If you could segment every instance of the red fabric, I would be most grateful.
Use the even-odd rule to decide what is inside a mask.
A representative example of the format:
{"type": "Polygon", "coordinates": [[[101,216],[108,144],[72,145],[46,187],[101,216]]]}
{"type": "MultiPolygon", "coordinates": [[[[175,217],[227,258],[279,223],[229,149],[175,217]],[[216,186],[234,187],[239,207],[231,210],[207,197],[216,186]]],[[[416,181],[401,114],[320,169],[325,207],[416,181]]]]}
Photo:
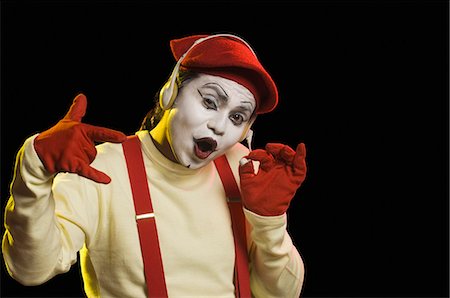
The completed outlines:
{"type": "Polygon", "coordinates": [[[245,219],[243,212],[240,192],[225,154],[214,160],[214,161],[220,177],[225,189],[226,195],[228,199],[228,206],[230,210],[235,247],[235,281],[236,297],[251,297],[248,262],[247,242],[246,238],[245,219]]]}
{"type": "MultiPolygon", "coordinates": [[[[168,297],[166,286],[157,230],[156,222],[154,217],[151,218],[137,219],[137,225],[143,259],[148,295],[150,297],[168,297]]],[[[129,137],[127,141],[122,144],[126,161],[134,202],[136,215],[140,215],[144,214],[153,213],[153,209],[148,185],[146,172],[141,151],[141,144],[136,135],[129,137]]]]}
{"type": "Polygon", "coordinates": [[[122,142],[126,139],[126,135],[121,132],[101,127],[80,123],[86,111],[87,100],[84,94],[79,94],[73,101],[73,103],[65,117],[61,120],[53,127],[39,134],[36,138],[34,144],[35,149],[40,159],[49,173],[53,174],[59,172],[68,172],[75,173],[100,183],[108,183],[112,180],[106,174],[95,169],[90,166],[96,155],[95,142],[122,142]]]}
{"type": "MultiPolygon", "coordinates": [[[[184,59],[181,66],[186,69],[219,76],[236,81],[251,91],[255,97],[257,104],[257,113],[262,114],[272,111],[276,106],[278,102],[278,91],[273,79],[250,49],[241,41],[235,38],[229,37],[216,37],[204,41],[194,46],[184,59]]],[[[195,41],[208,35],[195,35],[177,39],[171,40],[170,45],[174,58],[177,60],[190,48],[195,41]]]]}
{"type": "Polygon", "coordinates": [[[250,152],[246,158],[260,162],[259,172],[255,175],[252,161],[239,166],[240,179],[243,204],[249,210],[257,214],[264,216],[273,216],[280,215],[286,212],[294,195],[305,179],[307,169],[305,160],[306,152],[305,144],[301,143],[297,146],[296,151],[286,145],[275,143],[270,143],[266,145],[265,150],[259,149],[250,152]]]}
{"type": "MultiPolygon", "coordinates": [[[[241,298],[250,298],[251,294],[249,277],[247,245],[245,226],[245,220],[240,199],[240,194],[238,186],[235,180],[228,162],[224,155],[215,160],[215,164],[224,187],[226,194],[229,199],[228,206],[230,210],[235,248],[235,281],[236,297],[241,298]]],[[[148,295],[150,297],[167,297],[167,291],[159,243],[155,218],[137,219],[138,230],[144,266],[148,295]]],[[[150,193],[148,186],[147,177],[142,155],[139,139],[135,136],[130,136],[127,141],[122,144],[126,161],[135,207],[136,215],[139,215],[153,212],[150,193]]]]}

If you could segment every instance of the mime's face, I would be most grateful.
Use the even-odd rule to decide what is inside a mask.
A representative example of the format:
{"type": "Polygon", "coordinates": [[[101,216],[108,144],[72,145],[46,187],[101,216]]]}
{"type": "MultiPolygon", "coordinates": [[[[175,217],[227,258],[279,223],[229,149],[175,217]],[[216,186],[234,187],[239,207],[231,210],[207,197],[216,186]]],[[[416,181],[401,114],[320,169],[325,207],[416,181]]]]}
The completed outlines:
{"type": "Polygon", "coordinates": [[[192,169],[200,168],[222,154],[240,141],[247,129],[256,106],[256,102],[252,93],[245,87],[231,80],[211,75],[202,74],[186,82],[180,90],[170,113],[169,128],[170,143],[173,152],[179,163],[192,169]]]}

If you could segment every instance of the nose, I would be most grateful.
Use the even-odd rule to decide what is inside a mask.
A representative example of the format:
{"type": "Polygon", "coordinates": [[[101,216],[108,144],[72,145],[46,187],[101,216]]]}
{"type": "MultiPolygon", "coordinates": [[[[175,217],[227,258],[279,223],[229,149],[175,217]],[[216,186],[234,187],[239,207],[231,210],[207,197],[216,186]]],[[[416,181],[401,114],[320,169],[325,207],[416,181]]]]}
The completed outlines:
{"type": "Polygon", "coordinates": [[[214,134],[222,136],[225,133],[226,123],[227,118],[225,117],[216,117],[218,118],[210,119],[207,123],[207,127],[212,130],[214,134]]]}

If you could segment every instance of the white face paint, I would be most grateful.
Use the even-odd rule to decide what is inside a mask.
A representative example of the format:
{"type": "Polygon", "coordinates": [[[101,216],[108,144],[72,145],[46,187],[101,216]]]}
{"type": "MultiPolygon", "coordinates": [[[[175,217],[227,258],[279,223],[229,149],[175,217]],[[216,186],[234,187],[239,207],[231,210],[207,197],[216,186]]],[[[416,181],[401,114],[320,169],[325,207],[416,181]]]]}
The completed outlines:
{"type": "Polygon", "coordinates": [[[256,106],[256,102],[252,93],[245,87],[233,81],[221,77],[204,74],[198,76],[186,82],[180,90],[170,113],[169,131],[171,147],[179,163],[192,169],[200,168],[224,153],[238,142],[240,142],[242,137],[248,126],[256,106]]]}

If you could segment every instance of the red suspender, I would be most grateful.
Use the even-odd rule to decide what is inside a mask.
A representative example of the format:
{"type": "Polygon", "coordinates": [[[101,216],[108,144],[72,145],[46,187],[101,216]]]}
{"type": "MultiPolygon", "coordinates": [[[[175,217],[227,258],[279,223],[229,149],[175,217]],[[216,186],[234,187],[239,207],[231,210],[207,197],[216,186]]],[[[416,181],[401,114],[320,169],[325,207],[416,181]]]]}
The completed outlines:
{"type": "Polygon", "coordinates": [[[154,215],[150,195],[145,168],[143,160],[140,141],[137,136],[130,136],[126,142],[122,143],[128,171],[136,213],[136,218],[143,260],[146,281],[149,297],[168,297],[167,292],[162,261],[161,257],[158,237],[154,215]]]}
{"type": "Polygon", "coordinates": [[[236,297],[244,298],[245,297],[251,297],[250,284],[249,280],[248,257],[245,224],[245,219],[242,207],[240,192],[237,184],[232,172],[231,168],[225,155],[222,155],[214,161],[226,193],[228,206],[230,210],[235,248],[235,279],[236,297]]]}
{"type": "MultiPolygon", "coordinates": [[[[122,144],[123,146],[134,202],[139,236],[144,266],[144,270],[149,297],[167,297],[167,292],[156,226],[146,174],[141,149],[140,142],[137,136],[128,136],[128,140],[122,144]]],[[[239,190],[226,157],[223,155],[214,161],[225,190],[228,201],[231,217],[235,248],[235,279],[236,297],[251,297],[249,277],[247,247],[245,225],[245,218],[243,213],[239,190]]]]}

